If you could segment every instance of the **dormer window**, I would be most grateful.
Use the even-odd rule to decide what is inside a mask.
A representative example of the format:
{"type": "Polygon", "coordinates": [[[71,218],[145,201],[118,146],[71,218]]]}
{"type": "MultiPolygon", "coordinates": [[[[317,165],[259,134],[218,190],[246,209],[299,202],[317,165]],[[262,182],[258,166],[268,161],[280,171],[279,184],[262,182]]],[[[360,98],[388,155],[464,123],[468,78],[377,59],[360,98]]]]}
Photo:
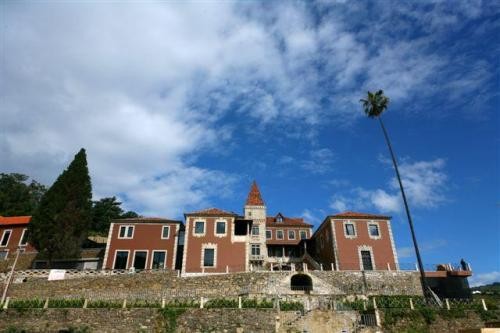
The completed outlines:
{"type": "Polygon", "coordinates": [[[276,219],[276,222],[281,223],[283,222],[283,217],[280,215],[278,215],[276,219]]]}

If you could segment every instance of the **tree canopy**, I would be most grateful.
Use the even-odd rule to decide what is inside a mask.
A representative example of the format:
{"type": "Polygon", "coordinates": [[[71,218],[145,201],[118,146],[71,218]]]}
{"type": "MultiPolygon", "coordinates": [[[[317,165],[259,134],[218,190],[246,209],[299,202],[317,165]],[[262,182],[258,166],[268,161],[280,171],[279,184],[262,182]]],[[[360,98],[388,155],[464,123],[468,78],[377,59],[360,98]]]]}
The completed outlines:
{"type": "Polygon", "coordinates": [[[15,173],[5,174],[7,173],[0,173],[0,216],[15,216],[32,215],[38,206],[42,196],[47,190],[45,186],[34,180],[29,181],[29,176],[23,174],[15,173]]]}
{"type": "Polygon", "coordinates": [[[138,214],[132,211],[125,212],[120,206],[121,202],[117,201],[117,198],[113,196],[114,197],[107,197],[93,202],[92,215],[92,222],[90,230],[94,233],[102,235],[107,235],[111,221],[115,219],[126,218],[131,218],[138,217],[138,214]]]}
{"type": "Polygon", "coordinates": [[[85,150],[81,149],[68,167],[57,179],[43,196],[39,206],[33,215],[29,228],[30,241],[42,254],[46,255],[49,260],[61,258],[74,258],[79,257],[81,245],[87,236],[92,218],[92,198],[91,182],[88,169],[85,150]]]}
{"type": "Polygon", "coordinates": [[[361,99],[360,102],[362,102],[363,108],[366,115],[371,118],[378,117],[387,109],[389,102],[389,98],[385,96],[383,90],[379,90],[375,93],[368,91],[366,99],[361,99]]]}

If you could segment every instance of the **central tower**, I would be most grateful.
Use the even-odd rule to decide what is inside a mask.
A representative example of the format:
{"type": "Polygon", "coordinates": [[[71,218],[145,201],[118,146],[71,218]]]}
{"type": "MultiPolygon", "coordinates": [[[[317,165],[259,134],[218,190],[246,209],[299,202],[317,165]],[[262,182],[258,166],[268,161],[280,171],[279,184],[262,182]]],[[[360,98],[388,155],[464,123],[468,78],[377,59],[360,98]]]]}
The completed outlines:
{"type": "Polygon", "coordinates": [[[252,268],[262,267],[267,258],[266,237],[266,207],[256,182],[253,180],[244,208],[244,215],[246,220],[252,220],[248,248],[249,257],[248,258],[252,268]]]}

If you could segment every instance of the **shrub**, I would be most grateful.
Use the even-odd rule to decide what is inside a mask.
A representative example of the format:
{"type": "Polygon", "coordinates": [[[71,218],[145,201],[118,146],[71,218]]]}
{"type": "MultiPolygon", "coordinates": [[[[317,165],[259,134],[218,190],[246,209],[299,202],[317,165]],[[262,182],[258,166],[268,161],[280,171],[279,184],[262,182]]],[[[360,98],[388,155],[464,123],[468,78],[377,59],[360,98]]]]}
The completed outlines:
{"type": "Polygon", "coordinates": [[[289,301],[283,301],[285,302],[280,302],[280,309],[284,311],[294,311],[292,310],[299,311],[303,311],[304,309],[303,304],[299,302],[289,301]]]}
{"type": "Polygon", "coordinates": [[[170,333],[171,333],[175,332],[177,324],[177,318],[181,315],[186,311],[185,309],[175,308],[167,308],[163,309],[158,310],[165,320],[165,332],[170,333]]]}
{"type": "Polygon", "coordinates": [[[89,301],[87,305],[88,308],[121,308],[122,306],[122,302],[117,300],[92,300],[94,301],[89,301]]]}
{"type": "Polygon", "coordinates": [[[10,300],[8,306],[10,308],[20,309],[27,308],[43,308],[45,302],[44,300],[35,298],[36,299],[20,299],[10,300]]]}
{"type": "Polygon", "coordinates": [[[127,308],[159,308],[161,307],[161,303],[159,301],[153,300],[154,301],[146,300],[136,300],[138,299],[127,302],[127,308]]]}
{"type": "Polygon", "coordinates": [[[204,304],[205,309],[206,308],[238,308],[238,300],[231,299],[227,299],[221,298],[223,299],[214,299],[210,300],[204,304]]]}
{"type": "Polygon", "coordinates": [[[83,307],[84,301],[83,297],[79,299],[49,299],[48,306],[50,308],[79,308],[83,307]]]}

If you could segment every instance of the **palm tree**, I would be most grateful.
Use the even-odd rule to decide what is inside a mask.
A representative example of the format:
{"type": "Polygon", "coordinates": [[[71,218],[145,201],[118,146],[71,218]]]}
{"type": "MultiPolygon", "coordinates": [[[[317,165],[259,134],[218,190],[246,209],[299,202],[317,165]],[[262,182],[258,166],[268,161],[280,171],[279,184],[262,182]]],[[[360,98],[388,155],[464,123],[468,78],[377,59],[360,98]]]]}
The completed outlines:
{"type": "Polygon", "coordinates": [[[399,184],[408,220],[419,269],[421,277],[421,283],[424,294],[429,301],[431,299],[430,290],[427,285],[425,278],[424,270],[415,234],[412,220],[407,200],[401,179],[396,159],[386,130],[381,117],[382,113],[387,109],[389,102],[389,98],[384,95],[383,90],[380,90],[375,93],[368,91],[367,98],[365,99],[361,99],[365,114],[370,118],[378,118],[380,124],[385,137],[386,142],[389,149],[399,184]]]}

